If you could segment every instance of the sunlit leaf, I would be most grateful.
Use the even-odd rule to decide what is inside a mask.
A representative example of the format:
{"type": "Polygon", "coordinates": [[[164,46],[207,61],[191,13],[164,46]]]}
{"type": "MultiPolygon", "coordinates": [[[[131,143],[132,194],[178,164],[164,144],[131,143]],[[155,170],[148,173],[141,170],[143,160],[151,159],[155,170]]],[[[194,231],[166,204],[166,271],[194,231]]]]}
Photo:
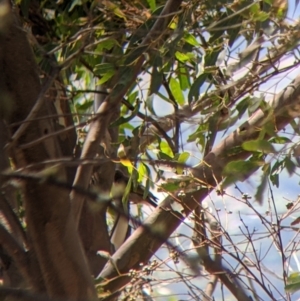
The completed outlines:
{"type": "Polygon", "coordinates": [[[253,16],[253,20],[262,22],[268,20],[269,18],[269,13],[260,11],[260,12],[255,13],[253,16]]]}
{"type": "Polygon", "coordinates": [[[188,55],[184,53],[182,53],[178,51],[176,51],[175,53],[175,57],[178,58],[176,59],[183,63],[190,60],[191,57],[188,55]]]}
{"type": "Polygon", "coordinates": [[[180,105],[184,105],[185,101],[185,99],[179,83],[177,80],[172,77],[171,77],[169,85],[170,85],[170,89],[175,99],[178,103],[180,105]]]}
{"type": "MultiPolygon", "coordinates": [[[[188,152],[184,152],[180,154],[177,161],[181,164],[184,165],[189,158],[190,157],[190,153],[188,152]]],[[[178,175],[183,173],[183,168],[184,170],[183,166],[177,166],[176,170],[178,175]]]]}
{"type": "Polygon", "coordinates": [[[138,182],[141,183],[147,174],[147,170],[145,165],[144,163],[140,163],[138,167],[138,182]]]}
{"type": "Polygon", "coordinates": [[[163,139],[160,143],[160,148],[161,152],[167,155],[172,158],[174,157],[174,156],[173,152],[168,143],[164,140],[163,139]]]}
{"type": "Polygon", "coordinates": [[[97,85],[101,85],[108,81],[109,79],[113,77],[114,73],[114,71],[110,70],[112,71],[109,71],[103,75],[101,79],[97,82],[97,85]]]}
{"type": "Polygon", "coordinates": [[[132,162],[128,159],[124,158],[123,160],[121,157],[120,162],[121,164],[125,166],[126,166],[130,173],[132,172],[133,168],[132,162]]]}
{"type": "Polygon", "coordinates": [[[285,289],[286,291],[291,293],[300,290],[300,274],[299,272],[295,272],[295,273],[290,274],[287,279],[287,286],[286,284],[285,289]]]}
{"type": "Polygon", "coordinates": [[[129,103],[133,104],[134,103],[137,101],[138,93],[138,91],[134,91],[136,92],[131,93],[128,97],[127,99],[129,103]]]}
{"type": "Polygon", "coordinates": [[[199,42],[197,40],[192,34],[186,33],[184,36],[184,40],[188,43],[193,46],[199,46],[199,42]]]}
{"type": "Polygon", "coordinates": [[[249,11],[253,14],[258,13],[260,10],[260,4],[258,3],[254,3],[254,4],[250,6],[249,11]]]}
{"type": "Polygon", "coordinates": [[[152,12],[153,11],[156,9],[156,0],[147,0],[149,6],[152,12]]]}

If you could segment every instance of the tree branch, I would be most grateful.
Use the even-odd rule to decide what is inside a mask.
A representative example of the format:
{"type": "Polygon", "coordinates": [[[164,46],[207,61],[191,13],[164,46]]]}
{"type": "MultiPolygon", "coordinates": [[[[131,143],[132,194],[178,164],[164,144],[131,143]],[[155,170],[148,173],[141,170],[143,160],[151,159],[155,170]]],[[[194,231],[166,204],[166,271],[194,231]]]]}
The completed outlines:
{"type": "MultiPolygon", "coordinates": [[[[256,130],[271,120],[275,123],[274,127],[277,131],[282,129],[294,118],[300,115],[300,75],[293,82],[280,93],[270,103],[273,112],[262,111],[260,108],[243,124],[235,131],[216,146],[212,150],[204,159],[204,161],[195,166],[191,171],[194,176],[201,184],[206,184],[207,188],[202,188],[194,193],[187,193],[183,203],[184,211],[180,212],[174,210],[172,206],[174,202],[174,198],[170,196],[166,198],[154,212],[148,217],[144,224],[155,232],[155,228],[159,231],[160,237],[167,239],[180,224],[182,220],[194,210],[197,206],[208,194],[211,188],[216,187],[222,179],[222,173],[226,164],[235,160],[244,160],[249,157],[251,153],[244,151],[228,156],[227,153],[233,148],[240,146],[245,141],[258,138],[260,131],[256,130]]],[[[127,273],[130,269],[134,268],[138,269],[141,262],[146,263],[162,244],[160,239],[153,237],[150,240],[144,228],[139,227],[115,254],[113,257],[121,273],[127,273]]],[[[125,277],[113,278],[117,276],[114,268],[109,262],[104,268],[99,277],[106,279],[113,279],[104,286],[106,290],[114,291],[119,289],[129,281],[129,277],[125,277]]]]}
{"type": "Polygon", "coordinates": [[[0,209],[2,212],[10,227],[12,232],[13,232],[15,237],[17,237],[22,240],[22,242],[26,245],[24,246],[28,246],[28,242],[27,239],[26,234],[19,221],[16,215],[12,209],[10,205],[2,194],[0,194],[0,209]]]}
{"type": "MultiPolygon", "coordinates": [[[[107,96],[95,114],[106,114],[101,118],[97,119],[91,123],[90,128],[83,147],[81,158],[94,158],[97,152],[100,142],[104,140],[106,131],[115,108],[119,106],[123,98],[123,97],[138,75],[145,60],[145,56],[141,54],[138,58],[135,58],[136,64],[132,67],[130,66],[123,69],[116,75],[113,81],[116,83],[111,94],[107,96]]],[[[169,0],[166,4],[161,14],[161,17],[168,15],[166,18],[159,18],[155,23],[139,47],[143,47],[145,52],[150,46],[152,47],[156,44],[161,44],[163,41],[158,38],[167,27],[170,21],[173,17],[172,13],[177,11],[183,0],[169,0]]],[[[79,186],[85,188],[87,188],[90,182],[93,166],[88,165],[78,167],[74,182],[74,186],[79,186]]],[[[76,226],[78,227],[79,221],[84,200],[81,195],[76,194],[76,191],[72,191],[70,195],[72,204],[73,214],[74,212],[76,226]]]]}
{"type": "MultiPolygon", "coordinates": [[[[59,188],[54,188],[42,183],[37,184],[32,181],[24,181],[22,186],[27,228],[33,253],[35,255],[34,259],[29,261],[31,277],[35,276],[35,267],[41,271],[38,281],[43,282],[43,291],[50,296],[79,300],[84,299],[96,299],[97,295],[77,231],[76,231],[69,200],[69,193],[59,188]]],[[[1,50],[0,73],[5,86],[4,90],[10,96],[9,100],[13,105],[11,114],[5,117],[7,124],[19,122],[34,113],[38,117],[49,114],[47,100],[41,101],[40,98],[44,91],[41,92],[40,80],[38,75],[36,62],[26,36],[15,11],[8,11],[9,15],[14,21],[5,32],[1,32],[0,38],[1,50]],[[35,111],[38,105],[39,110],[35,111]]],[[[19,139],[14,140],[16,147],[11,149],[14,163],[17,168],[22,167],[48,159],[61,157],[61,150],[55,138],[25,150],[19,150],[19,145],[41,137],[45,133],[53,131],[53,124],[45,119],[42,123],[34,121],[23,123],[27,127],[26,131],[20,130],[16,137],[20,135],[19,139]]],[[[12,249],[14,245],[8,245],[10,252],[16,251],[17,255],[22,254],[20,249],[12,249]]],[[[59,177],[66,178],[65,168],[60,168],[59,177]]],[[[11,131],[17,133],[17,127],[11,131]]],[[[0,99],[2,106],[4,100],[0,99]]],[[[2,236],[6,233],[2,230],[2,236]]]]}
{"type": "MultiPolygon", "coordinates": [[[[214,91],[206,94],[198,100],[191,106],[190,104],[186,105],[179,109],[177,114],[173,113],[163,117],[159,122],[160,128],[166,132],[170,131],[172,128],[176,127],[176,120],[188,120],[203,110],[208,109],[211,103],[211,97],[217,93],[220,95],[226,91],[233,88],[240,93],[240,91],[248,91],[249,83],[249,72],[245,76],[236,81],[235,81],[228,85],[224,86],[224,85],[218,89],[219,92],[214,91]]],[[[274,47],[270,52],[257,63],[258,67],[256,68],[254,76],[258,77],[266,72],[271,69],[274,65],[278,63],[283,56],[289,51],[289,45],[284,44],[278,47],[274,47]]],[[[140,147],[142,150],[146,148],[146,146],[155,141],[160,134],[155,126],[150,126],[141,138],[140,147]]],[[[295,25],[293,29],[293,33],[290,38],[291,40],[291,46],[294,43],[298,43],[299,39],[299,32],[300,22],[295,25]]]]}
{"type": "Polygon", "coordinates": [[[18,267],[23,275],[25,279],[29,279],[30,280],[32,279],[32,275],[30,269],[28,256],[26,254],[24,250],[5,228],[4,226],[0,224],[0,243],[3,247],[14,260],[17,264],[18,267]]]}

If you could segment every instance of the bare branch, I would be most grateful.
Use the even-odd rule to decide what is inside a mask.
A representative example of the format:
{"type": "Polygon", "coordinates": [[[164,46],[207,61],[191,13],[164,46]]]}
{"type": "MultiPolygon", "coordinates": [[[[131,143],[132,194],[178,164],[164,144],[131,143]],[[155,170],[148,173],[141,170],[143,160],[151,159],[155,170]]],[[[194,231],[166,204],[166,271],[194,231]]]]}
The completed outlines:
{"type": "MultiPolygon", "coordinates": [[[[172,205],[175,201],[171,196],[167,197],[153,213],[148,218],[145,222],[146,226],[151,229],[157,229],[162,237],[168,238],[181,222],[207,195],[210,189],[217,186],[222,179],[222,173],[227,163],[235,160],[244,159],[250,156],[250,153],[245,151],[229,156],[225,155],[233,148],[241,145],[244,141],[256,139],[260,133],[257,130],[270,120],[275,120],[274,127],[278,130],[282,129],[294,118],[300,115],[300,75],[293,82],[274,98],[270,105],[272,108],[272,113],[264,111],[260,109],[254,113],[251,117],[234,132],[222,141],[204,158],[204,162],[200,163],[191,170],[192,173],[199,182],[208,186],[192,193],[187,193],[183,203],[184,209],[182,212],[174,211],[172,205]]],[[[144,229],[139,227],[124,244],[113,256],[118,265],[119,270],[123,273],[127,272],[132,268],[137,268],[141,262],[147,262],[152,255],[161,245],[161,240],[149,239],[144,229]]],[[[122,277],[113,280],[106,285],[105,288],[112,291],[121,287],[129,281],[129,277],[122,277]]],[[[114,268],[108,263],[104,268],[100,276],[106,279],[111,279],[116,276],[114,268]]]]}
{"type": "Polygon", "coordinates": [[[0,196],[0,209],[8,223],[11,230],[14,235],[14,237],[19,237],[25,245],[25,246],[29,246],[28,245],[26,234],[19,221],[16,215],[9,204],[5,198],[1,193],[0,196]]]}

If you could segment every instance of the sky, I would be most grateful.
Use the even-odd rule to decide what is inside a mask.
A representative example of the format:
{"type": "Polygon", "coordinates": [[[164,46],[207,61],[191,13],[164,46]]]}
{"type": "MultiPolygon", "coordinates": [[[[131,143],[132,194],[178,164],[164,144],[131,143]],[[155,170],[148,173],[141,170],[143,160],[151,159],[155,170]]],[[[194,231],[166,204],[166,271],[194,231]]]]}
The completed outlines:
{"type": "MultiPolygon", "coordinates": [[[[214,213],[232,240],[223,238],[223,244],[228,251],[234,253],[233,244],[246,254],[245,260],[256,262],[259,257],[263,265],[262,269],[270,281],[275,300],[284,300],[282,296],[283,290],[283,281],[276,276],[282,274],[281,255],[274,242],[276,238],[273,233],[269,221],[276,222],[275,214],[285,219],[282,224],[290,228],[282,229],[282,239],[286,254],[290,254],[290,249],[295,248],[294,255],[285,267],[290,272],[300,271],[300,253],[298,243],[300,239],[297,232],[289,227],[291,222],[300,216],[300,204],[298,200],[300,193],[299,178],[297,174],[291,176],[284,172],[280,173],[280,188],[273,187],[264,193],[264,202],[259,205],[254,196],[257,186],[261,180],[261,173],[257,172],[243,182],[237,183],[238,189],[232,186],[226,189],[226,195],[221,196],[213,192],[208,196],[204,202],[211,212],[214,213]],[[251,197],[250,204],[246,204],[242,197],[242,193],[246,193],[251,197]],[[294,212],[287,210],[286,206],[287,202],[294,202],[294,212]],[[276,213],[273,204],[273,199],[276,203],[276,213]],[[247,236],[252,236],[251,245],[247,236]],[[264,218],[265,222],[259,217],[258,213],[264,218]]],[[[178,276],[177,271],[192,274],[183,262],[176,264],[169,260],[169,251],[164,247],[155,255],[162,261],[167,260],[152,277],[158,281],[154,294],[158,300],[167,300],[167,296],[174,294],[175,300],[186,300],[191,299],[186,293],[186,285],[181,281],[170,285],[171,279],[178,276]],[[163,278],[168,279],[163,282],[163,278]]],[[[300,72],[299,67],[295,67],[292,71],[277,76],[260,86],[260,91],[255,94],[258,98],[262,92],[266,99],[272,99],[274,95],[286,87],[300,72]]],[[[177,230],[175,234],[181,234],[179,238],[171,238],[172,242],[184,250],[190,250],[188,254],[195,254],[191,241],[193,222],[189,217],[184,222],[177,230]]],[[[154,97],[153,106],[157,118],[162,117],[172,112],[173,108],[170,104],[158,97],[154,97]]],[[[191,154],[187,163],[191,166],[198,163],[202,158],[201,149],[194,143],[184,143],[183,148],[191,154]]],[[[186,141],[188,136],[198,128],[199,116],[190,121],[183,124],[181,128],[182,142],[186,141]]],[[[291,23],[300,17],[300,6],[295,7],[295,1],[289,1],[288,20],[291,23]]],[[[190,285],[196,288],[204,288],[207,281],[206,272],[202,271],[199,277],[190,281],[190,285]]],[[[139,85],[145,92],[140,95],[142,101],[146,101],[146,95],[149,84],[149,76],[145,74],[139,85]]],[[[230,255],[225,255],[226,261],[225,265],[233,271],[239,271],[240,267],[230,255]]],[[[219,133],[217,137],[217,143],[237,128],[236,124],[225,133],[219,133]]],[[[287,127],[285,135],[294,142],[300,142],[300,138],[289,134],[292,130],[287,127]]],[[[293,65],[293,58],[286,58],[281,62],[280,67],[293,65]]],[[[240,78],[247,69],[233,74],[234,79],[240,78]]],[[[300,300],[300,293],[298,292],[292,295],[292,301],[300,300]]],[[[153,191],[161,201],[167,195],[153,191]]],[[[259,292],[265,301],[271,299],[258,288],[259,292]]],[[[232,295],[225,291],[225,300],[233,300],[232,295]]],[[[151,209],[146,207],[144,215],[151,214],[151,209]]],[[[251,268],[255,276],[260,277],[255,268],[251,268]]],[[[135,126],[141,121],[137,118],[133,120],[135,126]]],[[[243,50],[242,45],[235,52],[238,57],[238,51],[243,50]]],[[[234,58],[231,58],[228,63],[234,62],[234,58]]],[[[246,117],[238,122],[243,123],[246,117]]],[[[162,88],[161,93],[166,94],[162,88]]],[[[300,172],[299,167],[296,172],[300,172]]],[[[167,174],[171,176],[172,172],[167,174]]]]}
{"type": "MultiPolygon", "coordinates": [[[[291,176],[284,172],[280,173],[280,186],[266,191],[263,204],[258,204],[254,197],[257,186],[261,180],[261,173],[257,172],[244,182],[237,183],[238,189],[232,187],[226,188],[226,195],[220,196],[213,192],[205,201],[212,212],[216,213],[223,226],[232,238],[232,242],[223,237],[223,243],[229,251],[234,249],[232,244],[237,245],[241,251],[245,251],[246,256],[245,260],[256,262],[261,258],[262,269],[266,275],[273,292],[275,300],[285,300],[283,293],[284,289],[283,282],[280,278],[282,274],[281,254],[275,243],[279,239],[275,234],[276,226],[272,228],[268,222],[276,224],[276,215],[283,219],[282,225],[288,227],[281,231],[281,237],[286,256],[292,259],[284,265],[288,273],[300,271],[300,253],[298,243],[300,239],[297,231],[291,229],[290,223],[300,215],[300,204],[299,197],[300,193],[299,178],[297,174],[291,176]],[[245,204],[240,191],[251,195],[250,205],[245,204]],[[285,205],[289,202],[294,202],[293,210],[288,211],[285,205]],[[247,236],[253,237],[250,245],[247,236]],[[259,217],[258,212],[264,218],[265,222],[259,217]],[[276,204],[276,212],[273,204],[273,199],[276,204]],[[292,249],[294,255],[290,256],[292,249]]],[[[274,95],[283,89],[300,73],[300,69],[296,66],[293,70],[273,78],[260,87],[260,92],[267,95],[267,99],[272,99],[274,95]]],[[[183,234],[187,236],[171,240],[183,249],[193,249],[191,241],[185,237],[191,237],[193,223],[189,218],[176,230],[177,234],[183,234]]],[[[181,300],[187,300],[190,296],[183,296],[187,289],[184,283],[178,283],[166,286],[162,280],[158,293],[166,296],[175,293],[182,293],[181,300]]],[[[154,109],[158,116],[162,117],[172,112],[172,106],[157,97],[154,101],[154,109]]],[[[184,149],[192,154],[188,163],[192,165],[198,163],[201,158],[201,150],[193,143],[184,143],[184,149]]],[[[168,280],[177,275],[173,270],[185,271],[185,265],[168,262],[164,275],[168,280]]],[[[289,5],[288,16],[290,22],[300,17],[300,10],[299,5],[295,8],[294,2],[290,1],[289,5]]],[[[182,141],[186,141],[188,135],[197,128],[197,124],[193,123],[187,123],[182,126],[182,141]]],[[[203,275],[190,282],[197,287],[205,287],[205,271],[203,275]]],[[[232,270],[238,270],[237,261],[226,255],[227,265],[232,270]]],[[[286,127],[286,136],[294,142],[300,142],[300,137],[288,135],[292,130],[286,127]]],[[[289,66],[293,63],[293,58],[286,58],[281,62],[280,67],[289,66]]],[[[169,254],[167,250],[162,250],[157,254],[163,261],[169,254]]],[[[258,286],[257,290],[264,300],[271,300],[258,286]]],[[[292,301],[300,300],[300,292],[292,294],[292,301]]],[[[256,268],[252,268],[253,274],[260,278],[256,268]]],[[[232,300],[232,296],[227,292],[225,300],[232,300]]],[[[226,133],[226,136],[237,127],[235,126],[226,133]]],[[[242,77],[243,73],[236,74],[235,78],[242,77]]],[[[217,138],[221,141],[223,133],[220,133],[217,138]]],[[[161,277],[161,271],[157,273],[157,277],[161,277]]],[[[162,200],[164,195],[157,194],[162,200]]],[[[295,171],[299,173],[299,168],[295,171]]]]}

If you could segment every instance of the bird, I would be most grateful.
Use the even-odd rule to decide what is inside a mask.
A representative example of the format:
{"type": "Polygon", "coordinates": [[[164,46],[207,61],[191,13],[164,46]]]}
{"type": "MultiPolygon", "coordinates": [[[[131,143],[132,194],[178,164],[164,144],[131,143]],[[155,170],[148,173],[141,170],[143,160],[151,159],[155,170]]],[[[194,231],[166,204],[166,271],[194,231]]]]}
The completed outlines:
{"type": "Polygon", "coordinates": [[[118,249],[129,236],[131,231],[131,227],[129,225],[129,219],[130,209],[129,202],[136,204],[146,204],[157,208],[157,198],[151,193],[149,191],[147,197],[144,198],[144,189],[146,188],[139,184],[136,189],[131,191],[128,197],[127,208],[124,208],[124,204],[122,203],[122,199],[124,195],[129,179],[123,172],[117,169],[115,173],[111,191],[111,196],[113,200],[114,206],[118,208],[115,221],[110,234],[110,239],[115,251],[118,249]]]}

